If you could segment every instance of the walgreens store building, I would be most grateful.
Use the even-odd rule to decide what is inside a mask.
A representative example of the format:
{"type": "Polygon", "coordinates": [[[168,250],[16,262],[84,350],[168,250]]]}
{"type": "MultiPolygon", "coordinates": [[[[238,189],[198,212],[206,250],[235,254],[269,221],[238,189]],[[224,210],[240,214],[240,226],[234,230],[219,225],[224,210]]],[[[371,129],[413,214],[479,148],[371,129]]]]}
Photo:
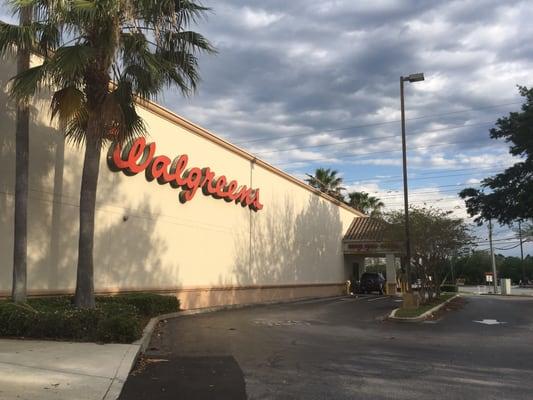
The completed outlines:
{"type": "MultiPolygon", "coordinates": [[[[139,106],[148,130],[148,136],[121,147],[104,148],[102,154],[97,197],[94,252],[95,288],[98,293],[150,291],[178,296],[184,309],[226,304],[246,303],[341,294],[352,271],[342,246],[343,236],[354,219],[363,215],[164,108],[152,103],[139,106]]],[[[79,195],[84,150],[65,142],[61,129],[50,124],[49,99],[44,96],[32,106],[30,130],[30,163],[28,221],[28,286],[30,295],[72,293],[75,287],[78,233],[79,195]]],[[[0,296],[10,295],[12,269],[14,191],[15,185],[15,111],[8,101],[5,89],[6,79],[14,74],[14,65],[3,62],[0,67],[0,119],[0,296]]]]}

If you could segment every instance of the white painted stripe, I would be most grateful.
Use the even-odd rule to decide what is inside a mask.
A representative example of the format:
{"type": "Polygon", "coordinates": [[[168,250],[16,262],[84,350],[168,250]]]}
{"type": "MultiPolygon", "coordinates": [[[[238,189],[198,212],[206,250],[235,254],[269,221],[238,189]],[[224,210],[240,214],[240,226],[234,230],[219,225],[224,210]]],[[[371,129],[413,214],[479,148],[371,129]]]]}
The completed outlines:
{"type": "Polygon", "coordinates": [[[369,302],[379,300],[386,299],[389,297],[384,296],[382,297],[378,297],[366,300],[368,301],[366,302],[369,302]]]}

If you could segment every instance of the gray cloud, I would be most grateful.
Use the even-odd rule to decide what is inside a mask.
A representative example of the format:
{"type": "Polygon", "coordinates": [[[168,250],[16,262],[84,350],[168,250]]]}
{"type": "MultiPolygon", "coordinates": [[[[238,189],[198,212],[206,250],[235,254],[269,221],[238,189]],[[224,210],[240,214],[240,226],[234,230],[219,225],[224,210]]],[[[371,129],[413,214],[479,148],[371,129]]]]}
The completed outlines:
{"type": "MultiPolygon", "coordinates": [[[[532,30],[529,22],[533,15],[526,2],[466,1],[449,2],[427,1],[365,3],[349,1],[311,3],[306,1],[220,1],[207,3],[215,9],[208,22],[197,27],[217,44],[220,53],[217,57],[201,58],[203,82],[198,95],[188,100],[167,92],[164,100],[167,106],[236,142],[252,140],[262,137],[280,138],[278,142],[268,141],[244,144],[253,151],[259,152],[289,146],[306,146],[317,139],[309,136],[289,137],[294,134],[312,132],[397,119],[399,115],[398,82],[400,75],[424,70],[428,81],[407,88],[408,117],[449,112],[518,100],[515,84],[528,84],[533,70],[532,47],[525,38],[532,30]]],[[[506,111],[506,107],[409,122],[411,131],[431,130],[436,123],[441,126],[493,121],[506,111]]],[[[398,124],[381,127],[340,130],[327,135],[328,141],[343,138],[384,136],[398,131],[398,124]]],[[[487,141],[487,126],[447,132],[441,136],[451,141],[466,137],[487,141]]],[[[330,147],[328,155],[332,157],[345,149],[330,147]]],[[[287,161],[290,157],[268,157],[275,161],[287,161]]]]}

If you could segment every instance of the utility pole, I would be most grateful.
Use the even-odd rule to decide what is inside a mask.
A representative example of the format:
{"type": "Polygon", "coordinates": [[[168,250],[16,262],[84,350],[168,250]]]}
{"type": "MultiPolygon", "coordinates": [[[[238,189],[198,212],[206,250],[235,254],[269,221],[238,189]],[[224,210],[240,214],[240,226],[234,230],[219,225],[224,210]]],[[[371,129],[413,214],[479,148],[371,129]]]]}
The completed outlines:
{"type": "Polygon", "coordinates": [[[492,233],[492,223],[490,218],[489,220],[489,237],[490,249],[492,268],[493,276],[494,294],[498,293],[497,292],[497,275],[495,258],[493,246],[492,233]]]}
{"type": "Polygon", "coordinates": [[[522,277],[522,281],[525,285],[526,279],[525,268],[523,252],[523,244],[521,226],[521,220],[518,221],[519,233],[520,246],[521,258],[522,277]]]}

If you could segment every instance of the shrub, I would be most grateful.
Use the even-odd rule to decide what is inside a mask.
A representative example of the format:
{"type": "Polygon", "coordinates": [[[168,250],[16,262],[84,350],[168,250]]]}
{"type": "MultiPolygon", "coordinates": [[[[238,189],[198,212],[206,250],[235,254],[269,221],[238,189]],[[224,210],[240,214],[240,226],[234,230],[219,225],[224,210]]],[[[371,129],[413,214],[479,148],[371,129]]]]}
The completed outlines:
{"type": "Polygon", "coordinates": [[[179,300],[174,296],[170,296],[147,293],[133,293],[129,294],[123,294],[112,296],[97,296],[97,302],[103,303],[128,304],[136,307],[139,312],[142,316],[149,317],[179,311],[179,300]]]}
{"type": "Polygon", "coordinates": [[[71,297],[65,296],[30,299],[27,304],[17,304],[7,301],[0,301],[0,336],[63,339],[78,341],[114,342],[129,343],[137,339],[141,336],[143,325],[147,318],[160,314],[179,311],[179,301],[174,297],[140,293],[108,297],[98,296],[95,309],[78,309],[73,306],[71,297]]]}
{"type": "Polygon", "coordinates": [[[0,304],[0,336],[24,336],[31,327],[35,311],[32,311],[29,307],[15,304],[6,301],[2,301],[0,304]]]}
{"type": "Polygon", "coordinates": [[[458,292],[458,287],[457,285],[449,284],[445,284],[441,286],[441,292],[454,292],[452,293],[458,292]]]}
{"type": "Polygon", "coordinates": [[[106,317],[101,319],[98,324],[96,330],[96,337],[97,341],[106,342],[111,342],[130,343],[137,339],[141,336],[141,326],[138,319],[124,316],[125,315],[107,315],[106,317]]]}

